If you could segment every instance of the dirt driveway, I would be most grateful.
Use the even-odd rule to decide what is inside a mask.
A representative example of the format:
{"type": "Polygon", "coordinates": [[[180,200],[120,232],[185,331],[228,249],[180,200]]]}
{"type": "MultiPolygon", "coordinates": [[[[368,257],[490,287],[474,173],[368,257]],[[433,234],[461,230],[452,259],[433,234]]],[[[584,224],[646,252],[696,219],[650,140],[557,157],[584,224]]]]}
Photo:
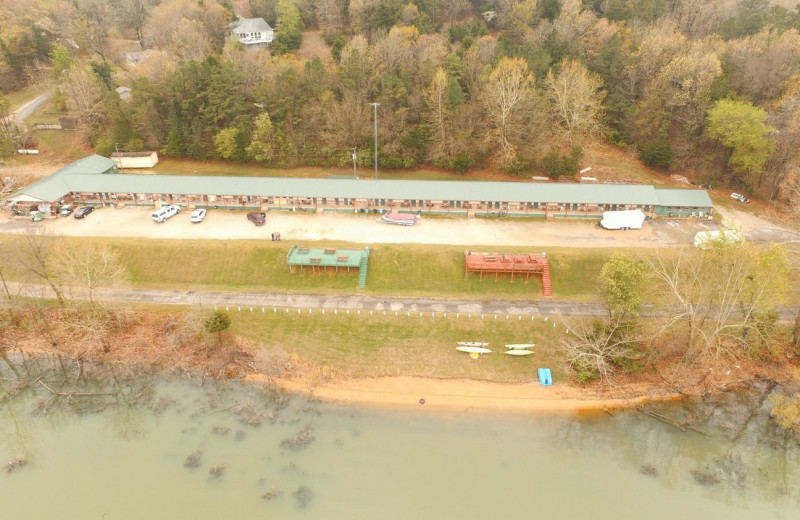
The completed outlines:
{"type": "Polygon", "coordinates": [[[596,221],[554,221],[550,222],[507,219],[452,219],[423,217],[418,225],[409,227],[380,223],[374,215],[334,213],[315,214],[275,211],[267,213],[267,225],[258,228],[246,219],[244,211],[210,210],[204,222],[195,225],[190,222],[188,208],[163,224],[154,223],[150,218],[151,208],[99,208],[83,220],[69,218],[49,218],[37,223],[31,223],[23,218],[0,218],[0,233],[24,233],[31,225],[42,226],[56,234],[70,236],[132,237],[182,239],[269,239],[272,232],[280,232],[282,240],[295,242],[321,240],[334,240],[365,244],[397,243],[444,244],[449,245],[607,247],[662,247],[676,243],[672,237],[658,235],[656,228],[647,222],[642,230],[610,231],[595,226],[596,221]]]}

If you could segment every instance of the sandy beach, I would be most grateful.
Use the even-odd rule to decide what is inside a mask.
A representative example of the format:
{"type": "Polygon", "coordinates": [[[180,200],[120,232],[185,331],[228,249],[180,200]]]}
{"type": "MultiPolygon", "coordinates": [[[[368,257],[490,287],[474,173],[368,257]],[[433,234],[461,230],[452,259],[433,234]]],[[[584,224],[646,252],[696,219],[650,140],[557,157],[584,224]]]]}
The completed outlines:
{"type": "Polygon", "coordinates": [[[611,411],[615,409],[632,407],[645,402],[675,399],[677,395],[658,391],[646,385],[618,388],[614,394],[608,393],[599,394],[592,390],[557,383],[550,387],[542,386],[538,382],[522,383],[502,383],[460,379],[444,380],[404,376],[354,379],[346,379],[320,383],[269,377],[261,374],[247,376],[246,381],[261,382],[270,382],[287,391],[330,402],[351,403],[367,406],[459,412],[480,411],[498,411],[514,413],[567,413],[611,411]]]}

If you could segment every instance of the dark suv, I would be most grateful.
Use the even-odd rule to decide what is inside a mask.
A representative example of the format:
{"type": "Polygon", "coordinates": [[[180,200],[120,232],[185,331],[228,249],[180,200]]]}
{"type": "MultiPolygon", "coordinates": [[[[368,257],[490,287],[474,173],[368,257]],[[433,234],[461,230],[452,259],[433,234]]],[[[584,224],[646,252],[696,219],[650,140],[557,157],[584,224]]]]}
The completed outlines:
{"type": "Polygon", "coordinates": [[[257,226],[261,226],[265,224],[266,220],[266,212],[251,212],[247,214],[247,219],[254,223],[253,224],[257,226]]]}
{"type": "Polygon", "coordinates": [[[74,216],[74,218],[78,219],[82,219],[84,218],[93,211],[94,207],[92,206],[84,206],[75,211],[74,216]]]}

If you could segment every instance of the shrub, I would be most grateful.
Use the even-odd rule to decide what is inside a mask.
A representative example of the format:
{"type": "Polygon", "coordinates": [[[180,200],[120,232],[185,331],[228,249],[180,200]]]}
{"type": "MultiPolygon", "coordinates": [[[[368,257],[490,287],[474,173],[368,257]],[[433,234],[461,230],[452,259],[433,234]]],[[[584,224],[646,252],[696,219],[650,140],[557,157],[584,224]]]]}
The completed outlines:
{"type": "Polygon", "coordinates": [[[657,140],[648,142],[643,145],[639,151],[638,156],[646,165],[660,167],[667,167],[671,165],[676,155],[668,139],[661,138],[657,140]]]}
{"type": "Polygon", "coordinates": [[[541,169],[550,177],[557,177],[563,175],[573,175],[578,171],[581,160],[583,156],[583,149],[579,146],[575,146],[569,154],[563,154],[555,149],[551,149],[550,152],[541,159],[540,164],[541,169]]]}
{"type": "Polygon", "coordinates": [[[574,357],[570,360],[570,364],[574,373],[574,378],[576,382],[580,384],[587,383],[597,380],[599,376],[599,371],[584,358],[580,357],[574,357]]]}
{"type": "Polygon", "coordinates": [[[455,172],[461,174],[465,174],[473,164],[473,163],[470,157],[464,154],[460,154],[452,158],[449,162],[449,167],[455,172]]]}

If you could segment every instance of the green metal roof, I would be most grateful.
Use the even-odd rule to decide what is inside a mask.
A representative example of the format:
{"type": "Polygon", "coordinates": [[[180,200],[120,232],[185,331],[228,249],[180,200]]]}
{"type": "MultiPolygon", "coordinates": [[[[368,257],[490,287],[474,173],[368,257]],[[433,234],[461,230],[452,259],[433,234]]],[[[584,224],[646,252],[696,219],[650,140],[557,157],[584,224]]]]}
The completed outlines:
{"type": "Polygon", "coordinates": [[[72,185],[86,183],[78,181],[78,177],[83,176],[93,179],[98,179],[100,174],[116,172],[117,161],[97,155],[92,155],[74,162],[64,167],[21,190],[21,193],[40,200],[50,202],[56,201],[70,192],[75,190],[72,185]]]}
{"type": "Polygon", "coordinates": [[[511,182],[325,179],[266,177],[205,176],[130,174],[100,175],[109,172],[115,172],[116,161],[96,155],[75,162],[26,188],[23,193],[43,200],[54,201],[71,192],[96,193],[139,193],[152,194],[280,197],[417,200],[556,203],[614,204],[711,207],[711,202],[704,190],[656,189],[651,185],[511,182]]]}
{"type": "Polygon", "coordinates": [[[327,249],[333,253],[326,253],[326,249],[322,249],[306,248],[293,246],[287,256],[288,265],[354,268],[359,268],[362,259],[366,254],[366,250],[357,250],[327,249]],[[319,259],[316,263],[311,259],[319,259]]]}
{"type": "Polygon", "coordinates": [[[657,189],[656,194],[659,200],[658,206],[669,207],[691,207],[712,208],[713,204],[708,194],[705,190],[697,189],[657,189]]]}

